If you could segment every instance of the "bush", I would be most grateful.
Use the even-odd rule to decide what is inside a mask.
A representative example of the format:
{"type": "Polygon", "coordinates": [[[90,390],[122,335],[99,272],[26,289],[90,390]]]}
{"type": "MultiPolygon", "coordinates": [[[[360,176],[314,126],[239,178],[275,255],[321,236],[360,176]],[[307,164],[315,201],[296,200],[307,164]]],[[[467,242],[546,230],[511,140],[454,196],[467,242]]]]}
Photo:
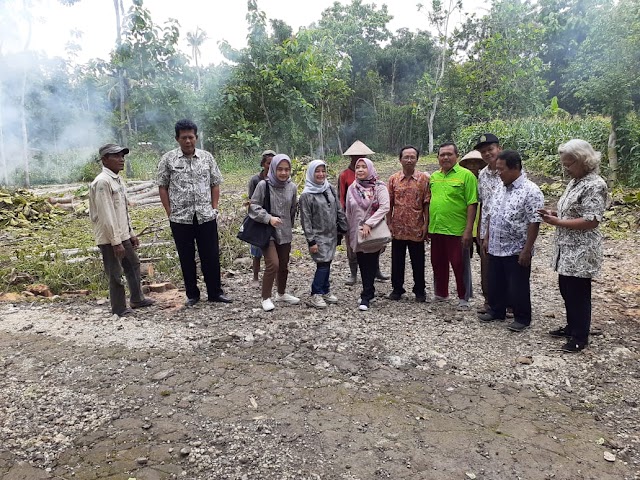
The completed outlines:
{"type": "Polygon", "coordinates": [[[527,118],[510,121],[497,120],[476,124],[460,129],[454,137],[462,155],[472,149],[481,133],[492,132],[499,137],[503,148],[516,150],[520,152],[528,169],[549,175],[559,175],[561,171],[557,153],[559,145],[573,138],[580,138],[590,142],[593,147],[602,153],[602,166],[605,170],[607,162],[607,145],[610,127],[610,118],[595,116],[588,117],[575,117],[568,119],[527,118]]]}
{"type": "Polygon", "coordinates": [[[619,163],[619,175],[629,186],[640,187],[640,116],[635,112],[630,112],[623,120],[616,130],[618,141],[619,163]]]}

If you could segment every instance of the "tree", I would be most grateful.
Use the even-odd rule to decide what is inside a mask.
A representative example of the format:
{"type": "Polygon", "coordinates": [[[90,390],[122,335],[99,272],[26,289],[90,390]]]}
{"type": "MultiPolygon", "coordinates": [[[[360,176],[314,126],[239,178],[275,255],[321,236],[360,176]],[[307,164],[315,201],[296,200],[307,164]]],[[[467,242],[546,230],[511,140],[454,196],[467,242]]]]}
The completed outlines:
{"type": "Polygon", "coordinates": [[[622,0],[597,12],[593,12],[593,33],[581,44],[575,59],[569,67],[568,89],[583,103],[585,111],[597,111],[611,116],[611,130],[609,140],[609,185],[617,181],[617,129],[625,115],[640,104],[640,5],[635,0],[622,0]],[[624,28],[611,28],[615,25],[624,25],[624,28]]]}
{"type": "Polygon", "coordinates": [[[542,28],[535,22],[535,7],[526,0],[500,0],[494,4],[489,14],[481,19],[471,18],[456,34],[457,47],[459,51],[465,51],[468,58],[462,62],[458,74],[462,76],[463,91],[451,94],[462,95],[466,102],[465,108],[470,120],[475,122],[498,118],[514,118],[541,113],[547,103],[548,89],[543,76],[547,68],[542,62],[539,55],[540,51],[542,28]]]}
{"type": "Polygon", "coordinates": [[[191,47],[192,57],[195,63],[197,79],[197,91],[201,90],[201,80],[199,63],[199,59],[201,55],[200,48],[204,42],[208,39],[207,33],[198,26],[194,32],[188,32],[186,37],[188,45],[191,47]]]}

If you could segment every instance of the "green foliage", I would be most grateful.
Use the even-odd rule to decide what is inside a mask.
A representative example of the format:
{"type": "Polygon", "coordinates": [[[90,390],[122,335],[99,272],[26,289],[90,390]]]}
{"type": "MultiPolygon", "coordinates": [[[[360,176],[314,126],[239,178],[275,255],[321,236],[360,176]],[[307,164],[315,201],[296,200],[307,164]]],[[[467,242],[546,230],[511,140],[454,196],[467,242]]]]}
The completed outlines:
{"type": "Polygon", "coordinates": [[[618,123],[616,130],[618,141],[619,165],[621,179],[629,186],[640,187],[640,117],[637,112],[630,112],[618,123]]]}
{"type": "Polygon", "coordinates": [[[526,118],[507,122],[499,120],[475,124],[461,129],[455,136],[455,140],[461,153],[471,150],[479,137],[482,133],[491,132],[498,136],[504,149],[513,149],[521,153],[527,168],[549,175],[558,175],[562,172],[557,153],[559,145],[573,138],[580,138],[590,142],[595,149],[603,154],[602,167],[606,169],[607,144],[610,127],[610,119],[593,116],[583,118],[577,117],[565,120],[534,118],[526,118]]]}

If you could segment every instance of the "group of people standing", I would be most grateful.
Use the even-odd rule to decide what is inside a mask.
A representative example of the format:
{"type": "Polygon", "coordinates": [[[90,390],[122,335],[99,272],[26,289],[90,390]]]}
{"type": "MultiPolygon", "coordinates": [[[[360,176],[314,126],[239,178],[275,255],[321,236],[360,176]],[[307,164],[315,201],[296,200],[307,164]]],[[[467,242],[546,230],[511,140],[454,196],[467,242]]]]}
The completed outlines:
{"type": "MultiPolygon", "coordinates": [[[[604,212],[607,193],[606,185],[597,172],[600,156],[586,141],[574,139],[559,147],[561,164],[572,179],[554,211],[545,207],[542,192],[524,173],[519,153],[502,149],[496,136],[490,133],[480,136],[474,150],[460,160],[456,144],[444,143],[438,149],[439,169],[432,174],[418,171],[419,149],[408,144],[398,153],[401,170],[391,176],[387,183],[380,180],[372,160],[366,157],[374,153],[359,140],[344,153],[352,160],[339,177],[337,190],[328,180],[327,163],[315,159],[307,165],[304,189],[298,199],[298,187],[291,181],[291,158],[268,149],[262,153],[261,172],[250,179],[248,214],[255,221],[275,227],[267,248],[250,247],[253,258],[253,287],[259,287],[260,258],[264,258],[265,266],[261,289],[261,306],[266,311],[274,310],[276,303],[299,304],[300,299],[287,291],[288,267],[297,211],[315,270],[307,304],[320,310],[340,300],[331,289],[330,272],[337,246],[345,239],[350,270],[347,285],[355,285],[359,269],[362,283],[358,310],[368,310],[375,295],[375,279],[388,280],[378,265],[388,239],[382,227],[387,226],[391,242],[391,291],[386,298],[398,302],[404,294],[406,251],[410,254],[415,302],[427,302],[425,279],[425,243],[430,243],[430,257],[434,281],[434,301],[448,301],[450,267],[455,278],[458,309],[467,310],[472,292],[470,261],[474,243],[481,258],[482,291],[485,301],[477,316],[486,323],[505,319],[510,308],[514,317],[508,328],[519,333],[531,324],[530,276],[531,261],[541,221],[556,227],[553,267],[558,273],[560,290],[567,312],[567,324],[549,333],[567,339],[563,351],[577,352],[587,347],[591,314],[591,278],[598,273],[602,260],[602,237],[597,228],[604,212]]],[[[217,220],[222,174],[210,153],[196,148],[197,125],[184,119],[174,126],[179,147],[164,155],[158,165],[158,182],[161,201],[169,219],[185,284],[187,307],[200,301],[196,272],[195,251],[197,247],[209,301],[227,303],[232,301],[221,288],[217,220]]],[[[128,149],[110,143],[99,149],[103,170],[90,186],[91,218],[109,279],[112,311],[119,315],[129,315],[133,309],[154,304],[141,294],[139,264],[135,250],[138,244],[131,225],[120,175],[128,149]],[[126,307],[122,278],[123,268],[131,291],[130,309],[126,307]]]]}

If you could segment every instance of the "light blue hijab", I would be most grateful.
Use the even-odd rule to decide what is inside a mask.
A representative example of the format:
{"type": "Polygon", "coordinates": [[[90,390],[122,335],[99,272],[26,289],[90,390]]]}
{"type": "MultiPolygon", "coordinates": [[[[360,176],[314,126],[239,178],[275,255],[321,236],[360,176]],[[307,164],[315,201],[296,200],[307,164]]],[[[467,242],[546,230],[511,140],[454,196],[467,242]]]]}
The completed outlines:
{"type": "Polygon", "coordinates": [[[322,184],[315,183],[314,179],[314,175],[316,170],[319,166],[323,166],[327,169],[327,164],[322,160],[317,159],[310,162],[307,168],[306,175],[305,186],[302,193],[310,193],[314,194],[321,193],[325,192],[330,186],[330,185],[326,177],[322,184]]]}

